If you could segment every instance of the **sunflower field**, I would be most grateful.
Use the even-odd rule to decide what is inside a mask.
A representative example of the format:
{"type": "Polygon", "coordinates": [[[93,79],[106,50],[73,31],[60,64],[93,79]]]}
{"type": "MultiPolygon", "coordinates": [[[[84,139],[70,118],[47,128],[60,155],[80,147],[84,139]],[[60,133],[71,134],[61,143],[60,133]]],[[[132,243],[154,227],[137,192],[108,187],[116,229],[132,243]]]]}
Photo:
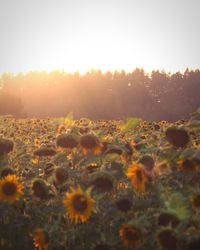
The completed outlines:
{"type": "Polygon", "coordinates": [[[91,120],[84,118],[76,120],[69,116],[62,118],[32,119],[17,119],[11,116],[0,116],[0,249],[5,250],[111,250],[131,249],[142,250],[196,250],[200,249],[200,123],[199,119],[200,109],[192,115],[190,120],[179,120],[173,123],[167,121],[153,122],[147,121],[137,118],[129,118],[122,120],[91,120]]]}

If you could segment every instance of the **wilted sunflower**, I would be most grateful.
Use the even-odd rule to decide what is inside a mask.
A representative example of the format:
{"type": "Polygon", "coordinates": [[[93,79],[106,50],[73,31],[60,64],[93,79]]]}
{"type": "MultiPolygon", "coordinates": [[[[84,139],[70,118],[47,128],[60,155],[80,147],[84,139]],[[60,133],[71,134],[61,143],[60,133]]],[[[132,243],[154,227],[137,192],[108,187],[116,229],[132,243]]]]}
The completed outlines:
{"type": "Polygon", "coordinates": [[[141,243],[141,231],[136,228],[132,226],[128,225],[122,225],[119,231],[119,235],[123,243],[126,247],[138,247],[141,243]]]}
{"type": "Polygon", "coordinates": [[[174,228],[179,225],[180,221],[178,217],[174,214],[169,212],[164,212],[160,213],[160,214],[158,218],[158,225],[161,226],[167,226],[171,224],[172,227],[174,228]]]}
{"type": "Polygon", "coordinates": [[[116,201],[116,205],[119,211],[120,209],[120,211],[125,213],[127,212],[131,209],[132,205],[132,201],[127,197],[128,198],[124,197],[126,198],[122,198],[116,201]]]}
{"type": "Polygon", "coordinates": [[[94,200],[91,198],[90,193],[91,192],[83,192],[79,185],[77,188],[72,188],[70,192],[66,194],[66,197],[64,201],[64,204],[67,210],[68,216],[69,214],[70,219],[76,223],[80,222],[78,221],[84,222],[88,220],[91,215],[93,208],[94,200]]]}
{"type": "Polygon", "coordinates": [[[183,159],[185,160],[180,160],[176,163],[178,163],[178,169],[181,171],[188,173],[188,172],[192,172],[196,171],[196,167],[194,161],[191,159],[183,159]]]}
{"type": "Polygon", "coordinates": [[[141,193],[145,192],[147,181],[148,183],[148,178],[142,165],[134,162],[129,167],[127,173],[128,179],[129,177],[133,186],[137,191],[141,193]]]}
{"type": "Polygon", "coordinates": [[[18,182],[18,177],[15,175],[8,175],[3,178],[0,179],[0,200],[6,202],[15,202],[15,201],[20,199],[20,198],[23,194],[23,185],[18,182]]]}
{"type": "Polygon", "coordinates": [[[175,147],[178,148],[183,148],[188,144],[190,140],[190,136],[188,132],[183,128],[171,127],[170,127],[166,130],[165,135],[166,133],[166,138],[169,142],[171,144],[175,147]]]}
{"type": "Polygon", "coordinates": [[[160,246],[160,249],[163,250],[176,250],[177,248],[178,240],[174,231],[170,229],[165,229],[158,232],[157,237],[156,237],[159,242],[160,246]]]}
{"type": "Polygon", "coordinates": [[[107,172],[101,171],[103,172],[97,172],[92,174],[90,178],[90,182],[98,192],[109,192],[113,189],[114,185],[114,180],[111,174],[107,172]]]}
{"type": "Polygon", "coordinates": [[[42,228],[37,228],[34,233],[33,239],[34,243],[34,246],[40,250],[47,250],[48,248],[48,242],[49,242],[47,234],[46,234],[42,228]]]}
{"type": "Polygon", "coordinates": [[[91,133],[91,134],[82,135],[80,139],[80,143],[81,149],[84,155],[85,154],[89,154],[87,153],[91,152],[96,155],[101,153],[101,148],[102,146],[97,136],[91,133]]]}

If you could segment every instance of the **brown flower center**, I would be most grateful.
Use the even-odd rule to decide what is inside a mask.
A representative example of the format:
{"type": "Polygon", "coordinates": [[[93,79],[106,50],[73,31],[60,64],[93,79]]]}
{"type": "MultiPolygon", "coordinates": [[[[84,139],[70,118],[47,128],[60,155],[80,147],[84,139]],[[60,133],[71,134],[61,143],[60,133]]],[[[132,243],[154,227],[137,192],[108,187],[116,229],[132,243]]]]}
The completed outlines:
{"type": "Polygon", "coordinates": [[[195,197],[194,200],[194,204],[196,207],[200,207],[200,195],[199,195],[195,197]]]}
{"type": "Polygon", "coordinates": [[[11,196],[15,194],[17,190],[16,187],[16,185],[14,183],[8,182],[4,184],[3,187],[3,193],[8,196],[11,196]]]}
{"type": "Polygon", "coordinates": [[[99,192],[104,192],[109,191],[113,188],[113,184],[112,180],[108,179],[110,178],[104,177],[99,177],[95,179],[94,182],[95,187],[97,188],[99,192]]]}
{"type": "Polygon", "coordinates": [[[116,204],[118,209],[121,211],[126,212],[131,208],[132,204],[130,200],[125,198],[123,199],[118,200],[116,204]]]}
{"type": "Polygon", "coordinates": [[[139,240],[139,236],[137,232],[135,230],[128,228],[127,227],[124,231],[124,233],[126,240],[131,241],[135,241],[139,240]]]}
{"type": "Polygon", "coordinates": [[[136,174],[137,178],[141,183],[142,181],[142,171],[138,169],[137,171],[136,169],[136,174]]]}
{"type": "Polygon", "coordinates": [[[177,239],[173,232],[170,230],[167,229],[159,233],[158,237],[158,241],[159,240],[161,245],[166,249],[174,250],[177,249],[177,239]]]}
{"type": "Polygon", "coordinates": [[[73,201],[73,205],[75,209],[79,212],[83,212],[87,209],[88,205],[86,197],[83,195],[76,195],[76,196],[73,201]]]}
{"type": "Polygon", "coordinates": [[[182,164],[183,169],[187,171],[188,170],[194,171],[195,170],[195,166],[193,162],[190,160],[186,159],[182,164]]]}

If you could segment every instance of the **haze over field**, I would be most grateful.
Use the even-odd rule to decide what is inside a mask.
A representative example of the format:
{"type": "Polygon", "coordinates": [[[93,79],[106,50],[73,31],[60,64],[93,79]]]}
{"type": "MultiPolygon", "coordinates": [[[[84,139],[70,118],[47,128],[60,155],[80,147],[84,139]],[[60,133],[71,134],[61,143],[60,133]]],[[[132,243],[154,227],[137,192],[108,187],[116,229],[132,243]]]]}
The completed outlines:
{"type": "Polygon", "coordinates": [[[111,71],[125,69],[123,70],[130,71],[137,67],[150,71],[154,69],[164,69],[172,72],[179,71],[184,71],[187,67],[191,69],[199,68],[200,64],[199,50],[200,38],[199,34],[200,26],[200,18],[199,14],[200,4],[199,0],[171,0],[167,1],[163,0],[97,0],[45,0],[35,1],[20,0],[16,1],[8,0],[0,0],[0,29],[1,33],[0,50],[0,74],[7,71],[16,73],[35,70],[39,71],[64,70],[68,72],[75,71],[85,72],[89,69],[99,69],[104,71],[111,70],[111,71]]]}

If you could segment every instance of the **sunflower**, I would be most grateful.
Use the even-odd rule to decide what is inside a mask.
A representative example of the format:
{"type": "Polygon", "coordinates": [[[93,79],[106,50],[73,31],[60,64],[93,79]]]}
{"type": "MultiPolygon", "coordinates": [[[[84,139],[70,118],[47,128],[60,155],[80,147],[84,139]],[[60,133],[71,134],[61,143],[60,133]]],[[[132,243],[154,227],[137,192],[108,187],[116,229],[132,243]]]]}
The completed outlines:
{"type": "Polygon", "coordinates": [[[124,197],[126,198],[122,198],[116,201],[116,205],[119,211],[126,213],[127,212],[131,209],[132,205],[132,201],[127,197],[128,198],[124,197]]]}
{"type": "Polygon", "coordinates": [[[32,188],[33,194],[37,197],[41,199],[47,199],[49,196],[49,191],[47,186],[45,182],[41,179],[35,179],[32,184],[32,188]]]}
{"type": "Polygon", "coordinates": [[[179,170],[187,173],[194,172],[196,171],[196,167],[194,161],[191,159],[183,159],[185,160],[180,160],[176,163],[178,163],[178,168],[179,170]]]}
{"type": "Polygon", "coordinates": [[[78,221],[84,222],[88,220],[93,210],[94,199],[93,201],[92,197],[91,199],[90,192],[83,192],[79,185],[77,188],[72,188],[70,192],[66,194],[66,197],[64,201],[64,204],[67,210],[68,216],[69,214],[70,219],[76,223],[80,222],[78,221]]]}
{"type": "Polygon", "coordinates": [[[96,155],[100,154],[102,150],[102,146],[100,142],[98,137],[95,135],[91,133],[92,134],[86,134],[81,136],[80,141],[81,151],[82,149],[83,154],[85,154],[85,155],[91,152],[92,153],[95,155],[96,155]]]}
{"type": "Polygon", "coordinates": [[[18,182],[18,177],[15,175],[8,175],[0,179],[0,200],[6,202],[15,202],[15,201],[20,199],[20,198],[23,194],[22,188],[23,190],[23,185],[18,182]]]}
{"type": "Polygon", "coordinates": [[[175,147],[178,148],[182,148],[186,147],[186,146],[190,141],[190,136],[188,132],[183,128],[171,127],[170,127],[166,130],[165,135],[166,133],[166,138],[169,142],[171,144],[175,147]]]}
{"type": "Polygon", "coordinates": [[[46,234],[42,228],[37,228],[34,233],[33,242],[34,240],[34,246],[40,250],[47,250],[48,248],[48,242],[49,242],[47,234],[46,234]]]}
{"type": "Polygon", "coordinates": [[[56,139],[56,143],[57,147],[65,148],[69,149],[73,149],[73,148],[77,147],[77,146],[79,142],[79,138],[76,134],[72,133],[63,133],[65,134],[60,134],[56,139]]]}
{"type": "Polygon", "coordinates": [[[122,241],[126,247],[138,247],[141,243],[141,232],[136,228],[132,226],[128,225],[122,225],[119,231],[119,235],[122,241]]]}
{"type": "Polygon", "coordinates": [[[167,226],[171,224],[171,225],[173,228],[177,227],[180,223],[180,221],[178,217],[174,214],[169,212],[164,212],[160,213],[160,214],[158,218],[158,225],[161,226],[167,226]]]}
{"type": "Polygon", "coordinates": [[[174,231],[170,229],[165,229],[159,232],[158,233],[156,238],[158,241],[160,245],[160,249],[163,250],[176,250],[177,248],[178,240],[174,231]]]}
{"type": "Polygon", "coordinates": [[[143,193],[145,191],[146,185],[148,181],[148,178],[142,165],[134,162],[129,167],[127,173],[128,178],[130,178],[133,186],[138,192],[143,193]]]}
{"type": "Polygon", "coordinates": [[[90,178],[91,178],[90,182],[98,192],[108,192],[112,191],[112,190],[114,186],[114,180],[111,174],[107,172],[103,172],[103,171],[101,172],[97,172],[92,174],[90,178]]]}

